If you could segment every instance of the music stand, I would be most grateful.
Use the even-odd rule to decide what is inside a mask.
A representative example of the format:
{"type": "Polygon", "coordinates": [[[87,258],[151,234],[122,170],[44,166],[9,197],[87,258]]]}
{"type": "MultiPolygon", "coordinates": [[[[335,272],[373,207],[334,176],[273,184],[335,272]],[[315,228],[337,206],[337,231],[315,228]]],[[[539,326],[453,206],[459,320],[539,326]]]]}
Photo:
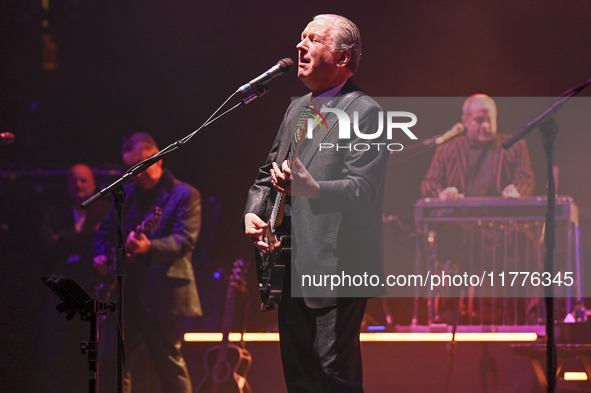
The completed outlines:
{"type": "Polygon", "coordinates": [[[89,341],[83,341],[80,345],[81,352],[88,355],[89,369],[89,393],[98,393],[99,385],[99,359],[100,361],[99,344],[98,315],[107,315],[107,311],[115,312],[116,304],[112,302],[108,304],[92,298],[75,280],[67,278],[62,275],[54,275],[50,277],[40,279],[64,302],[57,305],[57,311],[66,313],[66,320],[72,320],[78,314],[81,320],[90,322],[90,337],[89,341]]]}

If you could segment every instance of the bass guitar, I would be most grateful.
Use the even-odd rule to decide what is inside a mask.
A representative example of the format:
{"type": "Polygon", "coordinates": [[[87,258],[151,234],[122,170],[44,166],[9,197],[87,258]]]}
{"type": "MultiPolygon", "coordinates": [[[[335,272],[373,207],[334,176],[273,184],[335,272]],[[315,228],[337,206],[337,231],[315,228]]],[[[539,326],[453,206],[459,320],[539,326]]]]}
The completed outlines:
{"type": "Polygon", "coordinates": [[[225,309],[222,327],[223,338],[221,343],[210,348],[205,354],[204,361],[207,374],[195,391],[197,393],[251,393],[246,377],[252,361],[252,356],[245,348],[235,345],[229,343],[229,334],[231,328],[235,303],[236,291],[246,292],[246,285],[243,276],[243,260],[237,260],[234,265],[229,281],[226,296],[225,309]]]}

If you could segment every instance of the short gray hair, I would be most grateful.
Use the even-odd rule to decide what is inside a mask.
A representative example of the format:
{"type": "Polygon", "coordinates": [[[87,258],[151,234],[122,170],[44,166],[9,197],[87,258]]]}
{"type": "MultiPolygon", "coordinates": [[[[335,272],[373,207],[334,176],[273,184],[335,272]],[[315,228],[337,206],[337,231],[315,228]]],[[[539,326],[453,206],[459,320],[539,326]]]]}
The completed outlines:
{"type": "Polygon", "coordinates": [[[331,21],[335,27],[331,30],[332,50],[337,51],[344,51],[348,50],[351,54],[351,58],[347,66],[349,68],[354,72],[358,69],[361,56],[361,42],[360,31],[354,23],[348,19],[342,16],[334,14],[321,14],[314,17],[314,20],[321,19],[331,21]]]}
{"type": "Polygon", "coordinates": [[[145,132],[139,132],[132,135],[124,141],[122,148],[122,154],[125,154],[133,150],[137,147],[141,145],[143,149],[152,149],[159,150],[158,146],[153,137],[149,134],[145,132]]]}

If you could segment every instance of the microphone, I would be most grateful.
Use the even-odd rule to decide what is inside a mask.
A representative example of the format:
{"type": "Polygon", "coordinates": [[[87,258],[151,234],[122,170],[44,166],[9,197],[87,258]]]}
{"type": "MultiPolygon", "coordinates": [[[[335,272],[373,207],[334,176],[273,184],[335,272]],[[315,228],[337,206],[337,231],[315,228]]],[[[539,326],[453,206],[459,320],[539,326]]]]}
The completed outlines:
{"type": "Polygon", "coordinates": [[[465,128],[463,124],[461,123],[456,123],[451,129],[447,131],[435,140],[435,144],[438,146],[444,143],[450,139],[464,132],[465,128]]]}
{"type": "Polygon", "coordinates": [[[7,132],[2,132],[4,133],[0,133],[0,144],[5,145],[9,145],[14,143],[15,141],[15,136],[13,133],[7,132]]]}
{"type": "Polygon", "coordinates": [[[248,83],[240,87],[237,92],[243,93],[249,90],[254,87],[257,87],[266,83],[272,79],[285,73],[289,71],[294,65],[293,61],[289,58],[285,58],[280,60],[276,65],[272,67],[264,73],[252,80],[248,83]]]}

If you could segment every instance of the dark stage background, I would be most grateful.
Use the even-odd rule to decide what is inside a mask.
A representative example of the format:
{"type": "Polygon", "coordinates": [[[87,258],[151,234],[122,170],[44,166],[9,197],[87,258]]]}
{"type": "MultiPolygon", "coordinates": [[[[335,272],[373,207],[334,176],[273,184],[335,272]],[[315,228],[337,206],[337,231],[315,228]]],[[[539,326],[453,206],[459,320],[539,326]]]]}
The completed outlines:
{"type": "MultiPolygon", "coordinates": [[[[338,13],[350,18],[360,27],[364,44],[360,70],[354,81],[372,96],[424,97],[463,97],[480,92],[496,97],[523,97],[556,96],[591,77],[591,1],[408,1],[351,2],[347,1],[283,2],[195,1],[50,1],[46,11],[40,1],[2,1],[0,16],[0,131],[15,133],[16,143],[0,148],[0,243],[1,301],[0,383],[5,391],[36,391],[44,305],[41,299],[48,291],[39,280],[47,263],[38,250],[38,227],[42,210],[65,188],[65,175],[48,175],[47,170],[64,170],[79,160],[99,169],[119,168],[122,138],[140,130],[152,133],[163,147],[193,131],[235,90],[286,56],[298,61],[295,46],[302,30],[316,13],[338,13]],[[20,171],[44,171],[24,176],[20,171]],[[50,44],[43,44],[43,36],[49,37],[50,44]]],[[[291,97],[307,93],[294,71],[272,82],[269,94],[214,125],[164,161],[177,177],[196,186],[206,197],[210,211],[205,258],[197,268],[203,299],[209,312],[203,320],[194,321],[194,328],[215,327],[220,306],[219,283],[209,277],[218,268],[227,272],[236,258],[253,262],[253,248],[244,238],[240,224],[246,193],[265,157],[291,97]]],[[[588,121],[559,129],[555,159],[561,169],[560,192],[574,196],[585,217],[589,215],[591,139],[588,121]]],[[[385,212],[399,217],[405,227],[412,228],[412,206],[419,197],[418,189],[433,151],[392,167],[385,212]]],[[[275,313],[258,314],[254,268],[248,275],[253,306],[248,314],[248,330],[263,330],[275,320],[275,313]]],[[[539,195],[545,193],[544,158],[538,132],[528,135],[539,195]]],[[[455,121],[432,127],[413,127],[420,140],[448,130],[462,115],[459,107],[455,121]]],[[[106,176],[99,179],[106,185],[115,178],[106,176]]]]}

